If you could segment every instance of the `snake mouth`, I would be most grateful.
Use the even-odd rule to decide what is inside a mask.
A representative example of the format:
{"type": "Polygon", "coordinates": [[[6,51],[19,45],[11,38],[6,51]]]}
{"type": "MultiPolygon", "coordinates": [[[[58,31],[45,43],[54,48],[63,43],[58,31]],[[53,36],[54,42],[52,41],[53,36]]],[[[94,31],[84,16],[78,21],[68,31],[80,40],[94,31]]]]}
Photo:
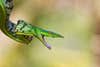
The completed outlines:
{"type": "Polygon", "coordinates": [[[47,43],[44,35],[42,35],[43,42],[45,46],[49,49],[51,49],[51,46],[47,43]]]}
{"type": "Polygon", "coordinates": [[[39,37],[36,36],[44,45],[45,46],[50,50],[51,50],[51,46],[47,43],[44,35],[42,35],[39,37]]]}

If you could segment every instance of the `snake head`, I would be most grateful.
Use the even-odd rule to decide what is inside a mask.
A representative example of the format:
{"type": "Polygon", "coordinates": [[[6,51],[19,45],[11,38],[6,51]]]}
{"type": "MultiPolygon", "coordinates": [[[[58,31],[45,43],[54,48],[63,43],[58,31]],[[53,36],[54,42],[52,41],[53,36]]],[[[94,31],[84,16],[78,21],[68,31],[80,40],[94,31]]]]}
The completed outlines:
{"type": "Polygon", "coordinates": [[[38,39],[49,49],[51,49],[51,47],[46,41],[45,37],[59,38],[63,38],[63,36],[57,33],[43,29],[38,27],[34,26],[31,25],[26,23],[25,21],[21,20],[19,20],[15,28],[15,32],[17,35],[21,35],[34,36],[38,39]]]}

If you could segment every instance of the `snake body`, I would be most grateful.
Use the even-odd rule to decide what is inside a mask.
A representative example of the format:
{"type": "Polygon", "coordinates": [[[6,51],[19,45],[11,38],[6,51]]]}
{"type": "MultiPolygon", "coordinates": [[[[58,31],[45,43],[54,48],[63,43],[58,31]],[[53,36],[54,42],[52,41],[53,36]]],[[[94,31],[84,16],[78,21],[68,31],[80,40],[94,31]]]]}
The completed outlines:
{"type": "Polygon", "coordinates": [[[13,8],[13,0],[0,0],[0,28],[3,33],[12,39],[22,43],[26,43],[26,44],[30,43],[31,40],[28,38],[28,35],[27,37],[23,35],[19,35],[15,34],[13,30],[16,25],[17,24],[14,24],[11,20],[10,22],[9,17],[13,8]]]}
{"type": "Polygon", "coordinates": [[[65,38],[63,36],[57,33],[43,29],[32,25],[27,23],[28,22],[26,22],[22,20],[18,20],[17,23],[18,24],[14,24],[10,19],[9,21],[9,17],[13,8],[13,0],[0,0],[0,28],[3,33],[12,39],[22,43],[26,43],[27,44],[31,42],[34,36],[40,40],[48,49],[52,49],[51,48],[50,44],[49,46],[44,37],[60,38],[65,38]]]}

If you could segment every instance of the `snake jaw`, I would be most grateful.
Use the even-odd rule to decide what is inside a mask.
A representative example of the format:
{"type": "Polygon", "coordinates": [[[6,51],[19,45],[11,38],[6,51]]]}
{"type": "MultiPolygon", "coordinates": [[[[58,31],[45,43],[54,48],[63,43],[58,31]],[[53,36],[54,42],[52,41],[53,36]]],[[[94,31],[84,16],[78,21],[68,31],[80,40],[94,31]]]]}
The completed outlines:
{"type": "Polygon", "coordinates": [[[51,46],[47,43],[45,38],[43,34],[42,36],[43,44],[49,49],[51,49],[51,46]]]}

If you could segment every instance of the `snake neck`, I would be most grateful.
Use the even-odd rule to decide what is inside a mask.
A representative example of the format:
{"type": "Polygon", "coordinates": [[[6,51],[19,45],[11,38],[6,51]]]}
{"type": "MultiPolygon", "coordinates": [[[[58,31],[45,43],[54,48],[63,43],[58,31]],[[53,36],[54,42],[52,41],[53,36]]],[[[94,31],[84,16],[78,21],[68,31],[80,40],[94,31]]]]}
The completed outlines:
{"type": "Polygon", "coordinates": [[[14,34],[14,30],[13,29],[15,28],[15,24],[11,21],[8,19],[10,19],[10,15],[14,6],[13,4],[13,0],[5,0],[4,3],[6,11],[6,22],[7,30],[13,34],[14,34]]]}

